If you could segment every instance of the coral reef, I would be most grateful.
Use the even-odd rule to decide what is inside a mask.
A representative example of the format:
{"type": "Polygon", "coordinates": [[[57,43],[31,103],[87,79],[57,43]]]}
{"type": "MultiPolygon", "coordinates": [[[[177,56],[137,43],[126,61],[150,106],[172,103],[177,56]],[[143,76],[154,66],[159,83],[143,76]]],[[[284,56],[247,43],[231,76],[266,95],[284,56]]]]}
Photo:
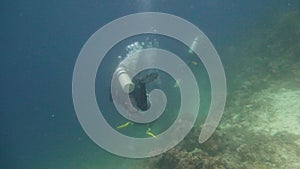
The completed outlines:
{"type": "Polygon", "coordinates": [[[245,50],[252,50],[243,56],[245,60],[251,58],[243,72],[239,72],[240,76],[235,85],[235,91],[230,92],[228,96],[228,100],[223,118],[220,125],[215,133],[208,141],[203,144],[198,144],[198,138],[201,127],[199,126],[194,127],[187,137],[176,147],[165,153],[148,161],[150,168],[161,169],[223,169],[256,168],[260,169],[275,168],[281,169],[290,168],[300,168],[300,106],[299,102],[300,98],[300,26],[299,13],[292,11],[281,16],[270,30],[259,36],[263,36],[265,38],[254,36],[244,47],[245,50]]]}
{"type": "Polygon", "coordinates": [[[151,168],[164,169],[172,168],[177,169],[194,169],[201,168],[205,169],[242,168],[297,168],[298,163],[300,156],[300,124],[296,124],[300,117],[298,113],[299,106],[293,103],[299,101],[300,96],[300,92],[283,91],[279,90],[276,94],[273,88],[266,91],[264,90],[254,94],[249,100],[249,105],[237,108],[234,105],[241,100],[237,97],[230,107],[225,113],[226,115],[220,126],[213,136],[208,141],[203,144],[198,144],[199,127],[194,127],[190,134],[186,137],[184,141],[171,150],[151,160],[151,168]],[[286,120],[283,116],[289,117],[293,117],[294,122],[286,120]],[[281,112],[284,115],[278,117],[281,112]],[[280,120],[280,124],[275,122],[280,120]],[[292,127],[296,130],[291,130],[292,127]]]}

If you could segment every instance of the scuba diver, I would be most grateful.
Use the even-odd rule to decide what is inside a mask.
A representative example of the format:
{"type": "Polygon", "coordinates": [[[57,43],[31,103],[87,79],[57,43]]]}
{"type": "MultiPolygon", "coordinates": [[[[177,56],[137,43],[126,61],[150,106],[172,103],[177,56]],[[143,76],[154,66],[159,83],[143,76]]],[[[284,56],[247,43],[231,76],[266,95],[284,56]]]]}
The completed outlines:
{"type": "MultiPolygon", "coordinates": [[[[144,60],[143,61],[139,60],[139,53],[138,55],[139,50],[143,49],[143,47],[138,41],[132,44],[127,46],[127,51],[128,53],[126,58],[120,62],[115,72],[116,76],[121,87],[123,91],[117,91],[120,93],[112,93],[117,96],[124,95],[129,95],[129,99],[120,100],[119,103],[121,105],[130,112],[146,111],[150,108],[151,104],[149,100],[147,90],[155,81],[158,82],[159,75],[157,70],[148,70],[140,73],[131,79],[132,72],[134,72],[136,65],[142,62],[148,62],[144,60]],[[134,108],[133,110],[132,105],[134,108]]],[[[146,133],[148,136],[156,138],[156,134],[152,133],[151,128],[154,122],[151,122],[148,127],[146,133]]],[[[121,129],[134,124],[133,122],[129,121],[116,127],[117,129],[121,129]]],[[[120,55],[118,58],[122,58],[120,55]]],[[[112,92],[116,92],[113,89],[112,92]]]]}

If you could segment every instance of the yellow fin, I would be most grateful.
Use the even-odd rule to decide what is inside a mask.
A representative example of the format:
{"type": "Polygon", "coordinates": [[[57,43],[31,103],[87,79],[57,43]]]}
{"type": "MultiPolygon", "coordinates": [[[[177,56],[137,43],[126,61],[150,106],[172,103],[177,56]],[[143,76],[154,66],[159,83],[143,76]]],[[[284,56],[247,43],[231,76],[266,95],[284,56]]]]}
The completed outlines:
{"type": "Polygon", "coordinates": [[[148,130],[147,129],[146,134],[152,137],[157,138],[155,134],[151,132],[151,129],[149,127],[148,130]]]}
{"type": "Polygon", "coordinates": [[[125,124],[117,126],[117,129],[119,129],[129,126],[127,125],[132,125],[134,123],[130,122],[126,122],[125,124]]]}

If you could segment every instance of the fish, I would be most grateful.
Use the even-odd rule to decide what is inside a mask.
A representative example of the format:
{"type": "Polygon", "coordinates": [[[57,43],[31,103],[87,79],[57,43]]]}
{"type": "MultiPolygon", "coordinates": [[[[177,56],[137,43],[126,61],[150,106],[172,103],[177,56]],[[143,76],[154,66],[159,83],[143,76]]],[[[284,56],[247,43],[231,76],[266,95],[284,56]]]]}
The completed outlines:
{"type": "Polygon", "coordinates": [[[191,64],[196,66],[197,64],[198,66],[198,62],[195,61],[191,61],[191,64]]]}
{"type": "Polygon", "coordinates": [[[179,87],[180,82],[181,84],[181,79],[177,80],[176,80],[173,86],[173,88],[175,88],[179,87]]]}

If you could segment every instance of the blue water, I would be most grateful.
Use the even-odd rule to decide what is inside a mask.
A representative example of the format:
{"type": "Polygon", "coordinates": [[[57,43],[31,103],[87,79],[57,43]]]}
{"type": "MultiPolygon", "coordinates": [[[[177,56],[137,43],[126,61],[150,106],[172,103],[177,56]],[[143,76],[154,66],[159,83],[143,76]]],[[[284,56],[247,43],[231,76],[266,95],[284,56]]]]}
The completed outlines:
{"type": "MultiPolygon", "coordinates": [[[[223,46],[237,43],[243,39],[243,34],[254,27],[257,19],[261,16],[272,15],[294,8],[293,1],[279,1],[265,0],[243,1],[230,0],[224,1],[220,0],[204,1],[191,0],[187,1],[169,1],[165,0],[159,1],[134,1],[130,0],[122,1],[42,1],[35,0],[23,1],[0,1],[0,12],[1,24],[0,28],[1,52],[0,73],[1,91],[0,114],[0,168],[7,169],[44,169],[63,168],[67,169],[86,168],[96,166],[100,168],[116,168],[116,164],[120,166],[138,162],[140,160],[130,160],[110,154],[93,143],[82,129],[77,119],[72,100],[72,76],[75,62],[82,47],[89,37],[102,26],[117,18],[130,14],[148,11],[170,13],[186,19],[199,27],[210,39],[218,51],[226,69],[226,63],[235,62],[222,57],[223,46]]],[[[210,102],[204,99],[204,112],[210,102]]],[[[204,92],[204,96],[210,95],[204,92]]]]}

